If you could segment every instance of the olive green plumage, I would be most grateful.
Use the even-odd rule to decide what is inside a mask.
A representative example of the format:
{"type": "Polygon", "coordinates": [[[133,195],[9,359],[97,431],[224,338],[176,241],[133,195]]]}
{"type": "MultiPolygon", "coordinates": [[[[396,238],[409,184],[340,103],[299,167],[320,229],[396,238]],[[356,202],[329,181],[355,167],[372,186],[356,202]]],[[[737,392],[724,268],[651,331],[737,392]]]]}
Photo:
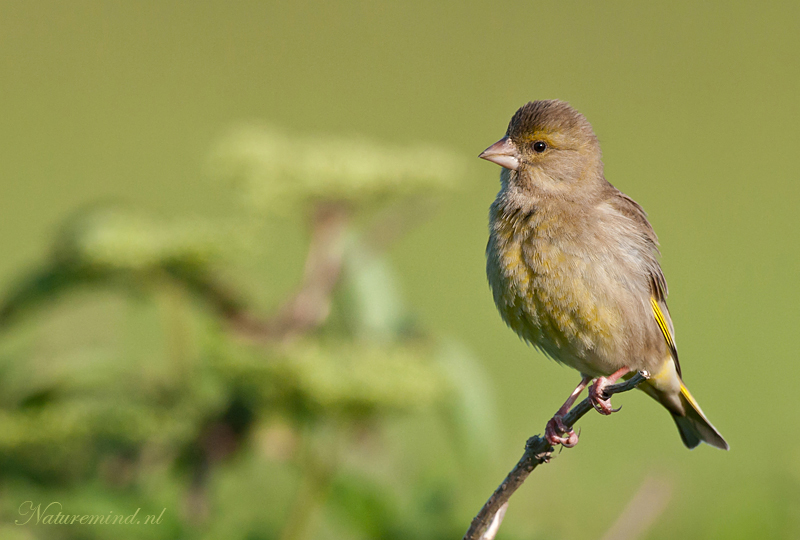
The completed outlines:
{"type": "Polygon", "coordinates": [[[728,445],[708,421],[682,383],[672,324],[666,304],[667,286],[658,261],[658,240],[641,207],[605,180],[599,142],[586,118],[563,101],[550,100],[530,102],[515,112],[504,138],[480,156],[502,165],[501,188],[490,210],[490,234],[487,250],[487,276],[501,317],[519,336],[551,357],[589,377],[607,376],[626,366],[633,372],[647,370],[652,376],[641,388],[665,406],[674,417],[686,446],[693,447],[702,441],[724,449],[728,445]]]}

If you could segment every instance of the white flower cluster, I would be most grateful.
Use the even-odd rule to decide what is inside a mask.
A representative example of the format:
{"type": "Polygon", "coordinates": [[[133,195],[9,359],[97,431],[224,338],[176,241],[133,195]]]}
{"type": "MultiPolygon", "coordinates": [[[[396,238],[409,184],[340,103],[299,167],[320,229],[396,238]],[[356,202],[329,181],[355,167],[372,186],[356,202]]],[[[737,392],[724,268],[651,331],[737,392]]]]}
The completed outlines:
{"type": "Polygon", "coordinates": [[[294,209],[299,205],[319,200],[364,204],[388,198],[440,191],[453,188],[466,171],[461,157],[451,152],[430,145],[402,146],[382,145],[366,139],[334,137],[292,137],[270,128],[245,127],[235,131],[223,140],[212,157],[212,168],[215,176],[234,183],[240,189],[246,202],[270,213],[294,209]]]}

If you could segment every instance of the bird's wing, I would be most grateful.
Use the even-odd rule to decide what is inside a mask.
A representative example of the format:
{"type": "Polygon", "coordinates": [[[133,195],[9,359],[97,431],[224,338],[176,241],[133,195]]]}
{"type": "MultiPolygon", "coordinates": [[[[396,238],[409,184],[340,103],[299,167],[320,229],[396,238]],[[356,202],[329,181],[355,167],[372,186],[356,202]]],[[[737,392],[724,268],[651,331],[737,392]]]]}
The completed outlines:
{"type": "Polygon", "coordinates": [[[672,323],[666,303],[663,301],[658,301],[655,296],[651,296],[651,305],[655,319],[665,339],[671,355],[675,363],[675,366],[679,376],[681,376],[681,368],[679,363],[678,354],[674,339],[674,332],[672,323]]]}
{"type": "Polygon", "coordinates": [[[676,367],[678,375],[682,375],[674,338],[674,329],[666,302],[668,294],[668,286],[662,270],[658,261],[659,254],[657,237],[646,216],[646,212],[638,203],[615,188],[615,192],[612,201],[618,211],[635,222],[646,247],[645,257],[651,295],[651,306],[655,320],[664,337],[676,367]]]}

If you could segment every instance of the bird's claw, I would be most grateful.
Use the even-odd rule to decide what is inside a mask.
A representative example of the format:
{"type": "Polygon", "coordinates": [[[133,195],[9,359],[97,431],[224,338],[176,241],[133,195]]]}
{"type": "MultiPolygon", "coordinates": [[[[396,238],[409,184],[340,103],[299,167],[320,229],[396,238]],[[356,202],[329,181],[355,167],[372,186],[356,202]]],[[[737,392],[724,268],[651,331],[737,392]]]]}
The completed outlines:
{"type": "Polygon", "coordinates": [[[609,415],[612,413],[617,412],[622,408],[613,408],[609,397],[605,393],[605,389],[609,384],[608,380],[604,377],[599,377],[589,389],[589,397],[592,405],[600,414],[609,415]]]}
{"type": "Polygon", "coordinates": [[[612,408],[610,400],[593,400],[592,404],[595,410],[601,414],[605,415],[609,415],[619,411],[622,407],[616,408],[612,408]]]}
{"type": "Polygon", "coordinates": [[[574,447],[578,441],[578,435],[563,422],[563,416],[557,414],[547,422],[545,432],[545,438],[547,442],[554,446],[560,444],[568,448],[574,447]]]}

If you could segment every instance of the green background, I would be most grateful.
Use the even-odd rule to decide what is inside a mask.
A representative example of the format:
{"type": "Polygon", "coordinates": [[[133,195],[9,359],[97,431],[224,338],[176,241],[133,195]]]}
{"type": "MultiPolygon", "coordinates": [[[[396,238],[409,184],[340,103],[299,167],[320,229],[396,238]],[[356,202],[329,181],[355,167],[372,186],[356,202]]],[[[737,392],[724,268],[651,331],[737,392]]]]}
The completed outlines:
{"type": "MultiPolygon", "coordinates": [[[[50,2],[35,4],[5,0],[0,3],[0,284],[5,290],[17,276],[43,259],[57,225],[78,207],[100,200],[124,201],[164,216],[221,213],[222,187],[208,181],[207,158],[221,136],[240,122],[264,121],[298,135],[328,133],[365,136],[383,143],[435,143],[473,159],[458,189],[389,251],[411,314],[432,334],[461,341],[480,359],[496,399],[496,454],[467,482],[460,500],[465,524],[516,461],[527,437],[538,432],[579,378],[522,344],[497,316],[484,276],[487,209],[498,188],[499,168],[474,157],[503,134],[510,115],[528,100],[548,98],[566,99],[588,117],[601,141],[608,180],[644,206],[659,237],[686,383],[731,446],[729,454],[705,446],[689,453],[682,445],[669,416],[645,396],[633,392],[614,399],[624,411],[607,418],[592,414],[583,420],[581,444],[538,471],[514,498],[502,532],[530,537],[558,530],[564,538],[588,538],[605,532],[646,477],[654,475],[673,486],[669,506],[647,534],[647,538],[790,538],[800,534],[800,433],[797,426],[799,221],[797,164],[800,141],[800,6],[795,2],[660,3],[354,2],[50,2]]],[[[270,253],[261,263],[274,295],[259,300],[268,307],[295,283],[302,266],[304,233],[295,221],[274,225],[270,253]]],[[[76,311],[72,328],[102,333],[97,313],[76,311]]],[[[434,444],[429,460],[441,459],[434,444]]]]}

